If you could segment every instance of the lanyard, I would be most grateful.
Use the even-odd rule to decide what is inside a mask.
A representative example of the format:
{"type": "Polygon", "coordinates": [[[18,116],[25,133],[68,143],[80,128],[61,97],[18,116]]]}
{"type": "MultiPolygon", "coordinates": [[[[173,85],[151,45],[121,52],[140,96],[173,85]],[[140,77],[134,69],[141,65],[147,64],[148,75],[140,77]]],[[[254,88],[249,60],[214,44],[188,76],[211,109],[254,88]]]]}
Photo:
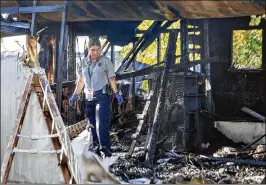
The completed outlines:
{"type": "Polygon", "coordinates": [[[92,63],[93,62],[89,61],[90,63],[88,66],[88,73],[90,80],[90,84],[92,81],[92,77],[93,71],[95,67],[99,60],[100,60],[101,56],[96,60],[96,61],[92,63]]]}

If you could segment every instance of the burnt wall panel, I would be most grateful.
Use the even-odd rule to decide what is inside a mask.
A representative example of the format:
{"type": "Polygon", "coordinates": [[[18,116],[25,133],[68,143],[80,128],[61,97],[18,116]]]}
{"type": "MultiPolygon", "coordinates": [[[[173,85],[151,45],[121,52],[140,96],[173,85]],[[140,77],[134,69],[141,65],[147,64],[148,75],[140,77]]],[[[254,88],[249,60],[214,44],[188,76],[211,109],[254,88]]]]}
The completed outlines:
{"type": "MultiPolygon", "coordinates": [[[[215,109],[215,113],[222,117],[225,119],[254,119],[239,110],[244,106],[248,107],[265,116],[266,114],[266,71],[260,71],[255,72],[247,71],[229,71],[232,59],[231,53],[232,45],[232,31],[235,29],[244,29],[248,28],[249,21],[249,17],[244,18],[224,19],[214,19],[210,21],[210,55],[220,57],[220,61],[211,65],[211,78],[213,98],[215,109]]],[[[258,27],[263,29],[263,51],[265,51],[266,41],[265,37],[266,33],[265,27],[266,21],[262,21],[258,27]]],[[[265,64],[265,52],[263,52],[263,67],[265,64]]]]}

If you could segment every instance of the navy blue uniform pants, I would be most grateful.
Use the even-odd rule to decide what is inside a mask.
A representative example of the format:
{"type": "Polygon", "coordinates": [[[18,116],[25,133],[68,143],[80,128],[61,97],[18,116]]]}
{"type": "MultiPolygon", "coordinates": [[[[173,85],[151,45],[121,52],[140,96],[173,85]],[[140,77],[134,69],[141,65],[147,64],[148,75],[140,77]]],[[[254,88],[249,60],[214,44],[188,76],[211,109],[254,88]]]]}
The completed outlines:
{"type": "Polygon", "coordinates": [[[111,150],[111,144],[109,131],[110,127],[111,115],[111,99],[109,95],[107,94],[103,94],[101,89],[100,91],[94,91],[93,94],[93,100],[91,101],[86,101],[86,110],[88,118],[88,124],[90,124],[94,127],[90,129],[93,137],[93,147],[95,151],[96,152],[107,157],[111,156],[112,155],[111,150]]]}

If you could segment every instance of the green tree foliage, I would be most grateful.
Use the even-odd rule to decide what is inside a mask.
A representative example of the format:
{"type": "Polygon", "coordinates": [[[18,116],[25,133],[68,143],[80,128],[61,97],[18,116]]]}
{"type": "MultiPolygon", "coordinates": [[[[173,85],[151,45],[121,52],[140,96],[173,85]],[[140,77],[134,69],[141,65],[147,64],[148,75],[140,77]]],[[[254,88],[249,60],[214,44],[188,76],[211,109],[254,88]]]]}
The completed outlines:
{"type": "Polygon", "coordinates": [[[257,15],[252,15],[250,18],[250,20],[249,25],[252,26],[256,26],[260,24],[261,20],[266,18],[266,16],[264,13],[263,15],[255,16],[257,15]]]}
{"type": "MultiPolygon", "coordinates": [[[[233,67],[236,68],[243,69],[245,68],[250,69],[254,69],[261,68],[262,62],[262,29],[254,29],[250,30],[234,30],[233,33],[233,67]]],[[[249,26],[258,26],[261,22],[262,19],[265,19],[265,14],[260,16],[252,15],[250,18],[249,26]]]]}
{"type": "MultiPolygon", "coordinates": [[[[153,65],[157,63],[157,39],[155,39],[145,50],[138,53],[136,59],[138,61],[146,64],[153,65]]],[[[169,33],[162,33],[160,37],[161,39],[160,54],[160,62],[163,61],[164,56],[166,51],[169,35],[169,33]]],[[[151,26],[154,21],[150,20],[146,20],[142,22],[138,27],[139,30],[146,30],[151,26]]],[[[124,57],[126,56],[128,52],[132,49],[133,45],[132,43],[128,44],[129,45],[124,46],[120,52],[120,54],[124,57]]],[[[178,21],[174,23],[167,29],[176,29],[180,28],[180,21],[178,21]]],[[[178,39],[177,44],[176,55],[180,55],[181,51],[180,43],[180,39],[178,39]]],[[[148,82],[146,79],[142,84],[142,89],[148,91],[148,82]]],[[[143,34],[139,34],[138,37],[141,37],[142,35],[143,34]]]]}
{"type": "MultiPolygon", "coordinates": [[[[138,53],[136,59],[138,61],[146,64],[153,65],[157,63],[157,40],[156,38],[145,50],[138,53]]],[[[165,53],[167,48],[169,33],[161,33],[160,37],[161,39],[160,52],[160,62],[164,60],[165,53]]],[[[139,30],[146,30],[151,26],[154,21],[150,20],[144,20],[138,27],[139,30]]],[[[133,45],[132,43],[128,44],[129,45],[124,46],[120,52],[121,57],[125,57],[130,50],[132,49],[133,45]]],[[[178,35],[176,46],[176,50],[175,54],[176,56],[180,56],[181,55],[181,45],[180,32],[178,35]]],[[[180,29],[180,21],[176,21],[167,29],[180,29]]],[[[193,59],[198,60],[200,59],[200,54],[196,54],[194,58],[192,52],[189,56],[191,62],[193,59]]],[[[144,81],[142,88],[146,90],[148,89],[147,86],[147,81],[144,81]]],[[[200,48],[200,46],[191,44],[190,43],[189,48],[200,48]]],[[[188,34],[193,34],[198,35],[200,34],[199,30],[198,32],[192,33],[189,32],[188,34]]],[[[180,57],[176,59],[176,63],[180,63],[180,57]]],[[[188,25],[188,28],[192,28],[195,26],[188,25]]],[[[143,34],[139,34],[136,36],[141,37],[142,35],[143,34]]]]}
{"type": "MultiPolygon", "coordinates": [[[[142,62],[146,64],[152,65],[157,63],[157,39],[156,39],[143,51],[139,52],[136,58],[137,61],[142,62]]],[[[168,33],[162,33],[161,36],[161,55],[160,61],[162,61],[165,54],[165,53],[167,46],[169,35],[168,33]]],[[[139,30],[146,30],[151,26],[154,21],[150,20],[146,20],[142,22],[138,27],[139,30]]],[[[132,43],[128,44],[129,45],[124,46],[120,52],[120,54],[124,57],[126,56],[128,52],[132,49],[133,45],[132,43]]],[[[176,29],[180,28],[180,22],[178,21],[174,23],[167,29],[176,29]]],[[[178,39],[177,44],[176,55],[180,55],[181,51],[180,50],[180,39],[178,39]]],[[[142,36],[142,34],[138,34],[137,36],[142,36]]]]}
{"type": "Polygon", "coordinates": [[[255,29],[253,30],[234,30],[233,35],[233,67],[238,68],[260,68],[262,63],[262,30],[255,29]]]}

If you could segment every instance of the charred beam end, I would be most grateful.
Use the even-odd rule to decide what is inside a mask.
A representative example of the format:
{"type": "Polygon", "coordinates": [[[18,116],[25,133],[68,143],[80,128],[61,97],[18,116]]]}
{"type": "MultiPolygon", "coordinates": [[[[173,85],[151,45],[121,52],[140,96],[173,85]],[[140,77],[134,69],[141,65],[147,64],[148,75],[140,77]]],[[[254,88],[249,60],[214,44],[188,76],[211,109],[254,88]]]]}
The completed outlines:
{"type": "Polygon", "coordinates": [[[161,26],[159,25],[152,30],[151,31],[145,40],[144,40],[145,42],[141,49],[141,51],[144,51],[159,35],[160,37],[160,35],[162,31],[167,29],[168,27],[174,23],[174,21],[167,21],[166,23],[161,26]]]}
{"type": "Polygon", "coordinates": [[[1,24],[0,22],[1,27],[4,26],[6,26],[18,28],[30,29],[30,23],[26,22],[14,21],[13,22],[1,20],[1,24]]]}
{"type": "Polygon", "coordinates": [[[39,13],[52,12],[63,11],[65,10],[67,6],[66,4],[61,4],[63,5],[44,6],[39,6],[21,7],[9,7],[1,8],[1,14],[18,14],[35,13],[39,13]]]}
{"type": "Polygon", "coordinates": [[[2,26],[1,24],[1,31],[2,33],[17,34],[30,34],[30,29],[28,28],[29,29],[25,28],[19,28],[11,26],[2,26]]]}
{"type": "Polygon", "coordinates": [[[240,109],[242,110],[242,111],[260,120],[264,122],[266,121],[265,117],[250,109],[246,107],[244,107],[240,109]]]}
{"type": "Polygon", "coordinates": [[[169,21],[167,22],[161,26],[162,22],[157,22],[149,28],[145,34],[146,35],[142,42],[141,43],[138,47],[134,52],[131,58],[128,62],[125,68],[126,69],[128,68],[131,63],[135,58],[139,51],[143,51],[159,36],[161,32],[161,30],[167,29],[174,21],[169,21]]]}
{"type": "Polygon", "coordinates": [[[148,35],[150,35],[151,30],[152,30],[156,27],[159,25],[157,24],[161,25],[162,23],[162,21],[155,21],[142,36],[142,37],[138,39],[138,40],[134,46],[129,52],[126,56],[122,61],[120,65],[117,70],[118,71],[119,71],[123,68],[121,67],[124,67],[125,62],[127,61],[132,54],[132,52],[133,54],[138,47],[139,49],[139,46],[147,36],[148,35]]]}

